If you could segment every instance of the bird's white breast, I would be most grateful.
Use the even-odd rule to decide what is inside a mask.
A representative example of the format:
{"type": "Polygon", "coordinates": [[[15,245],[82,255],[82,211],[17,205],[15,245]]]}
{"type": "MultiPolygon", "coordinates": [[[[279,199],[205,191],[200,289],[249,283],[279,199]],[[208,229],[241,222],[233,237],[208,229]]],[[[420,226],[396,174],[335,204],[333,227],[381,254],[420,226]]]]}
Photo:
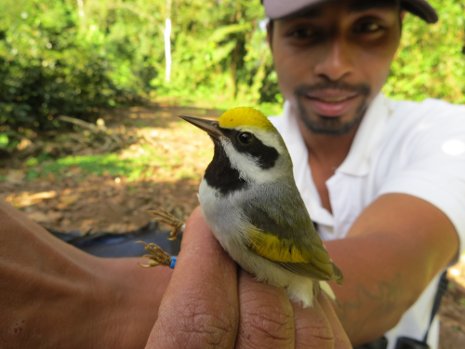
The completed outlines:
{"type": "Polygon", "coordinates": [[[238,193],[232,193],[225,197],[218,191],[208,185],[205,179],[201,182],[199,190],[199,199],[205,218],[213,233],[222,246],[235,261],[245,270],[255,275],[258,280],[263,281],[276,286],[286,288],[290,297],[297,301],[301,301],[305,307],[313,303],[314,285],[311,279],[294,274],[259,256],[252,252],[247,246],[247,238],[243,232],[247,231],[248,221],[241,209],[239,198],[243,199],[244,191],[237,197],[238,193]]]}

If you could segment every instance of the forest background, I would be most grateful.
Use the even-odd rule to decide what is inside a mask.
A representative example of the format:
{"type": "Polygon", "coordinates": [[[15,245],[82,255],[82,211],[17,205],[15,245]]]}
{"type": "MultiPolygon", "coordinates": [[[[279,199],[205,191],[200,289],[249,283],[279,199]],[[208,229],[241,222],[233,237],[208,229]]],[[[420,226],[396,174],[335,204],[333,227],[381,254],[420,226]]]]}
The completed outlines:
{"type": "MultiPolygon", "coordinates": [[[[5,200],[48,229],[81,234],[95,232],[129,232],[145,226],[151,219],[146,210],[162,207],[182,218],[187,216],[197,204],[196,194],[199,181],[212,153],[211,143],[207,136],[179,119],[176,115],[214,116],[224,109],[239,105],[257,106],[267,114],[279,114],[282,102],[266,41],[265,16],[258,0],[0,0],[0,200],[5,200]]],[[[429,0],[439,13],[440,23],[429,25],[409,14],[404,21],[402,46],[383,91],[392,98],[418,100],[433,97],[460,104],[465,104],[465,2],[461,0],[429,0]]],[[[441,309],[441,349],[464,348],[465,338],[465,253],[458,264],[449,270],[451,283],[441,309]]]]}
{"type": "MultiPolygon", "coordinates": [[[[65,115],[90,121],[95,119],[101,111],[124,105],[158,100],[168,97],[177,102],[217,108],[240,104],[259,105],[267,112],[277,112],[282,102],[265,37],[264,14],[259,0],[94,0],[1,0],[0,5],[0,137],[0,148],[11,149],[17,145],[25,128],[39,131],[59,127],[58,116],[65,115]]],[[[465,103],[465,3],[461,0],[440,1],[432,0],[440,14],[440,24],[429,26],[412,15],[405,22],[402,47],[383,92],[394,98],[419,100],[429,97],[441,98],[456,103],[465,103]]]]}

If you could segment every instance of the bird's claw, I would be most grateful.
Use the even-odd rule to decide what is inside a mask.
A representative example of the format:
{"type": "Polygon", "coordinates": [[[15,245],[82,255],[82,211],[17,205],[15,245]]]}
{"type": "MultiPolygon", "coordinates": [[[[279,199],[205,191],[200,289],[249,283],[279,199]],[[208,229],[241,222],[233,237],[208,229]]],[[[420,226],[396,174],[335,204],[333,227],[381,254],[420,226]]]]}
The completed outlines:
{"type": "Polygon", "coordinates": [[[172,214],[166,211],[162,210],[149,210],[148,213],[151,214],[155,221],[162,223],[170,227],[169,235],[168,240],[176,240],[178,235],[183,232],[185,226],[184,222],[176,217],[172,214]]]}
{"type": "Polygon", "coordinates": [[[138,241],[138,243],[142,243],[144,246],[144,250],[148,253],[142,256],[147,259],[148,259],[147,263],[139,263],[140,267],[149,268],[154,267],[160,265],[171,266],[172,262],[172,257],[165,251],[160,247],[154,243],[147,243],[143,241],[138,241]]]}

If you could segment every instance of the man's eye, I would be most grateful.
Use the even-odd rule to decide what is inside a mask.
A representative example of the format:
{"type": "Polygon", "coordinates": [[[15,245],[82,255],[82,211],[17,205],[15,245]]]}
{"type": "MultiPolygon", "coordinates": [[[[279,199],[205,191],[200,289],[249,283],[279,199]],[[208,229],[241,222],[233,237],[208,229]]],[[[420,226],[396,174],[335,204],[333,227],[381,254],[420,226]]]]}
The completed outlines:
{"type": "Polygon", "coordinates": [[[362,22],[358,24],[355,28],[355,32],[358,34],[366,34],[377,33],[383,30],[384,29],[379,23],[371,21],[366,21],[368,22],[362,22]]]}
{"type": "Polygon", "coordinates": [[[293,30],[289,32],[288,36],[292,38],[299,39],[308,39],[314,37],[316,33],[315,32],[312,28],[304,27],[300,28],[298,28],[293,30]]]}

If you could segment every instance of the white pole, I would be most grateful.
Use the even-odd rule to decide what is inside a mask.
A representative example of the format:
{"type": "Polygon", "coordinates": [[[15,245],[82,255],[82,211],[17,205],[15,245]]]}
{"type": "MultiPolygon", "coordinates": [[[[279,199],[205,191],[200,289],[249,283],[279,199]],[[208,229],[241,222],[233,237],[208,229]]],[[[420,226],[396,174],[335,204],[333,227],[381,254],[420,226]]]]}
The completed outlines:
{"type": "Polygon", "coordinates": [[[166,0],[166,16],[164,33],[165,63],[165,81],[169,83],[170,82],[171,74],[172,57],[171,56],[171,40],[170,42],[171,36],[171,0],[166,0]]]}
{"type": "Polygon", "coordinates": [[[170,41],[171,31],[171,20],[170,18],[166,18],[165,23],[164,37],[165,47],[165,80],[166,82],[170,82],[171,70],[171,65],[172,61],[171,54],[171,45],[170,41]]]}
{"type": "Polygon", "coordinates": [[[85,15],[84,4],[83,0],[76,0],[77,5],[78,9],[78,13],[80,28],[81,30],[84,29],[85,25],[85,15]]]}

